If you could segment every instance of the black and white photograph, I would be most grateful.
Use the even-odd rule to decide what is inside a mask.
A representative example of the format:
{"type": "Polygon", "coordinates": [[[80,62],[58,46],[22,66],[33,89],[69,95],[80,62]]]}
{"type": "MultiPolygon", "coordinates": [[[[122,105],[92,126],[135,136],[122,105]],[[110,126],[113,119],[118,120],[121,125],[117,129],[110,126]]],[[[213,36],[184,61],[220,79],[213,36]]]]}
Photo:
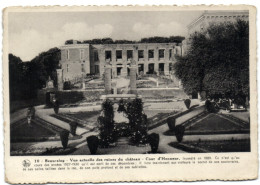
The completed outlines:
{"type": "Polygon", "coordinates": [[[8,11],[7,37],[9,98],[10,132],[10,156],[53,156],[76,155],[153,154],[200,153],[251,153],[250,103],[255,103],[250,98],[250,61],[249,33],[250,15],[248,9],[208,9],[181,10],[145,11],[92,11],[8,11]]]}

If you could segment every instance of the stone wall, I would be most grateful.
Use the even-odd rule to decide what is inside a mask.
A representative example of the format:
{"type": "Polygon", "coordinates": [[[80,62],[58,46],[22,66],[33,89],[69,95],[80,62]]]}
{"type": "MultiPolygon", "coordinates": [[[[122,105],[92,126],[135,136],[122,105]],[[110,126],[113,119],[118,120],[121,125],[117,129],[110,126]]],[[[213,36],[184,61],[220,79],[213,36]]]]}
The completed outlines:
{"type": "MultiPolygon", "coordinates": [[[[72,90],[65,90],[63,91],[57,91],[55,92],[61,104],[74,104],[82,102],[91,102],[98,101],[100,100],[100,96],[105,94],[105,90],[76,90],[78,91],[72,90]]],[[[46,100],[46,95],[47,91],[43,90],[39,90],[38,93],[37,99],[40,104],[45,104],[46,100]]]]}
{"type": "Polygon", "coordinates": [[[137,89],[137,94],[142,96],[144,98],[153,98],[157,99],[164,98],[179,98],[184,99],[188,98],[187,94],[185,93],[183,89],[171,88],[163,88],[161,89],[137,89]]]}

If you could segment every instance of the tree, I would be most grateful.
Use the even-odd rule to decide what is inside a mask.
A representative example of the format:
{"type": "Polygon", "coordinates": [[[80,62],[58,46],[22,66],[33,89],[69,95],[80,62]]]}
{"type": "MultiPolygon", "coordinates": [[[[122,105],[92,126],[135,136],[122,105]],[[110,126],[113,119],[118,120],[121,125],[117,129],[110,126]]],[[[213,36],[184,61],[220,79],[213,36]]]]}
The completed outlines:
{"type": "Polygon", "coordinates": [[[232,97],[243,94],[248,97],[249,93],[249,24],[245,21],[239,20],[234,23],[229,22],[227,23],[211,24],[206,31],[195,33],[191,36],[189,41],[190,43],[189,48],[186,55],[182,57],[178,57],[177,61],[174,65],[175,75],[182,81],[184,89],[188,94],[195,92],[206,91],[211,96],[218,94],[232,97]]]}
{"type": "Polygon", "coordinates": [[[9,54],[9,73],[10,99],[11,101],[16,100],[32,99],[36,97],[38,88],[39,90],[45,85],[47,80],[49,76],[54,80],[54,84],[56,84],[56,69],[58,68],[60,57],[60,50],[57,48],[53,48],[49,50],[41,53],[36,57],[29,62],[23,62],[20,58],[13,55],[14,54],[9,54]]]}
{"type": "Polygon", "coordinates": [[[21,59],[18,57],[12,54],[9,54],[9,83],[10,99],[11,101],[14,100],[21,98],[22,98],[24,93],[20,90],[24,90],[26,68],[24,68],[24,65],[21,59]]]}
{"type": "Polygon", "coordinates": [[[47,80],[49,76],[54,80],[54,84],[56,85],[56,69],[58,68],[60,57],[60,50],[57,48],[52,48],[47,51],[41,53],[33,59],[31,60],[30,65],[31,78],[34,82],[36,90],[37,89],[41,88],[45,85],[47,80]]]}
{"type": "MultiPolygon", "coordinates": [[[[156,37],[152,37],[142,38],[142,39],[138,41],[126,40],[115,40],[115,41],[110,38],[95,39],[89,40],[84,40],[81,42],[77,41],[79,45],[80,44],[124,44],[141,43],[179,43],[177,44],[182,43],[182,41],[186,38],[184,37],[178,36],[162,37],[154,36],[156,37]]],[[[65,44],[73,44],[73,39],[65,41],[65,44]]]]}
{"type": "Polygon", "coordinates": [[[180,36],[176,36],[164,37],[160,37],[157,36],[153,37],[143,38],[138,42],[143,43],[174,43],[174,42],[178,43],[182,43],[182,42],[185,38],[180,36]]]}

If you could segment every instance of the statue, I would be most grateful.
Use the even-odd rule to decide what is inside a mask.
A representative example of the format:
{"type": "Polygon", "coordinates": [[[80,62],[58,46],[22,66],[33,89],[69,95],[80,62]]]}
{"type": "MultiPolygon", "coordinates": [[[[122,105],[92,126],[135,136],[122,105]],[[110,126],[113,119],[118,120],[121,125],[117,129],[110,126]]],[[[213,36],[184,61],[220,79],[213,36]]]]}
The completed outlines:
{"type": "Polygon", "coordinates": [[[46,87],[47,89],[51,89],[54,88],[54,83],[52,79],[51,81],[50,75],[46,83],[46,87]]]}

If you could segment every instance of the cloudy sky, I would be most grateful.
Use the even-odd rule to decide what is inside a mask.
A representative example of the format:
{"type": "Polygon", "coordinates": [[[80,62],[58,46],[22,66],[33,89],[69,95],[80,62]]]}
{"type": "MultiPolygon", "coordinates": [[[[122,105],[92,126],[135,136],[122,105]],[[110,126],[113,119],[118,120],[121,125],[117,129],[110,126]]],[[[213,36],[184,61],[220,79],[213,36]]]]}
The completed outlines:
{"type": "Polygon", "coordinates": [[[64,44],[65,41],[70,39],[83,40],[98,38],[109,37],[115,40],[119,39],[138,40],[144,37],[157,36],[186,36],[187,31],[186,26],[193,20],[202,14],[202,11],[177,11],[151,12],[147,11],[143,12],[137,12],[60,12],[52,13],[48,12],[31,13],[23,12],[19,13],[13,12],[9,13],[8,27],[9,45],[9,52],[19,57],[24,61],[28,61],[37,56],[40,52],[45,51],[53,47],[58,47],[64,44]]]}

